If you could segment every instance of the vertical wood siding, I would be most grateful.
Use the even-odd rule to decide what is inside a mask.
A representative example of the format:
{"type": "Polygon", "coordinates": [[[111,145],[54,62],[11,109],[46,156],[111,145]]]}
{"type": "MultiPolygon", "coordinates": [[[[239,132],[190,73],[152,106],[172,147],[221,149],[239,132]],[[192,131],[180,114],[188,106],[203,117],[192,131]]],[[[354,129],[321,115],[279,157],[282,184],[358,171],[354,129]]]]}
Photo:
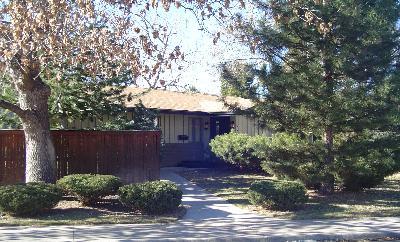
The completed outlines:
{"type": "MultiPolygon", "coordinates": [[[[209,123],[209,117],[205,116],[184,114],[171,114],[161,113],[158,118],[159,122],[159,127],[161,131],[161,136],[165,143],[187,143],[200,142],[200,137],[202,134],[203,140],[209,138],[209,131],[204,129],[204,124],[207,120],[209,123]],[[196,140],[193,139],[193,118],[198,120],[198,126],[194,127],[196,130],[196,140]],[[180,135],[188,135],[188,140],[179,140],[178,137],[180,135]],[[200,132],[204,132],[201,134],[200,136],[200,132]]],[[[207,142],[208,145],[208,140],[206,140],[207,142]]]]}
{"type": "Polygon", "coordinates": [[[263,135],[270,136],[272,135],[272,131],[266,127],[262,127],[259,125],[259,121],[256,117],[255,119],[242,115],[238,115],[234,117],[235,124],[235,128],[236,132],[242,133],[250,135],[263,135]]]}
{"type": "MultiPolygon", "coordinates": [[[[161,139],[166,143],[187,143],[200,142],[200,136],[203,136],[202,142],[205,147],[209,144],[210,128],[206,129],[204,127],[205,123],[208,122],[210,127],[210,116],[208,115],[182,114],[178,113],[161,113],[157,119],[157,124],[161,131],[161,139]],[[193,131],[193,120],[194,119],[200,120],[200,127],[195,127],[193,131]],[[177,135],[187,135],[189,140],[179,140],[177,135]],[[193,138],[193,133],[196,132],[196,133],[193,138]]],[[[230,117],[230,120],[235,122],[235,128],[236,132],[243,133],[250,135],[265,135],[269,136],[273,133],[267,128],[259,126],[259,121],[256,117],[255,119],[242,115],[235,115],[230,117]]],[[[95,128],[97,120],[92,121],[84,120],[85,121],[76,120],[69,124],[67,128],[74,129],[82,129],[95,128]]],[[[128,111],[127,116],[130,121],[133,117],[133,113],[128,111]]],[[[107,115],[103,119],[105,122],[111,118],[107,115]]]]}

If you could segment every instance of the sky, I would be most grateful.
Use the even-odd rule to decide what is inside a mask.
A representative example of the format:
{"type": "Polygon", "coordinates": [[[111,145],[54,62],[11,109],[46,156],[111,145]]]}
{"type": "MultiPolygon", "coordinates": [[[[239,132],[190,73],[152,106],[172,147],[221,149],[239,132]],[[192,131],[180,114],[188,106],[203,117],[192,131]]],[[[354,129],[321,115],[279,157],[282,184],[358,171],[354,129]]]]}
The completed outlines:
{"type": "Polygon", "coordinates": [[[250,55],[250,51],[244,46],[233,42],[233,38],[225,34],[217,44],[213,44],[213,37],[210,33],[215,33],[223,30],[222,26],[215,20],[205,20],[204,25],[207,31],[200,30],[200,26],[195,17],[192,13],[182,8],[172,8],[166,13],[161,10],[158,12],[159,16],[154,17],[154,21],[167,22],[169,27],[176,33],[171,44],[172,46],[179,45],[185,54],[186,63],[184,68],[181,72],[181,76],[179,86],[191,85],[197,88],[200,92],[214,94],[220,94],[220,73],[218,69],[219,64],[228,61],[241,58],[245,55],[250,55]]]}

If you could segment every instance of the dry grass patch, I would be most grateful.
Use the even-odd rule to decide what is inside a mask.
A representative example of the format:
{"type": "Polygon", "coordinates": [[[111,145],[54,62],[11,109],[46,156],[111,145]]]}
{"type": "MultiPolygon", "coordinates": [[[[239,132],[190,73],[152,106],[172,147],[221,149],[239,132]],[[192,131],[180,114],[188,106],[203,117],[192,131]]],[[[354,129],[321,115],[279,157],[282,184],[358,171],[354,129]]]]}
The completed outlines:
{"type": "Polygon", "coordinates": [[[60,225],[81,225],[104,224],[127,224],[150,223],[169,223],[174,222],[183,217],[186,211],[186,209],[182,206],[172,213],[156,216],[150,215],[146,215],[131,211],[120,204],[116,197],[111,197],[111,196],[102,200],[101,203],[93,207],[84,206],[79,202],[71,199],[60,201],[56,207],[38,216],[30,218],[20,217],[13,217],[5,215],[1,216],[0,221],[0,226],[15,226],[13,225],[29,226],[33,225],[37,226],[60,225]]]}
{"type": "Polygon", "coordinates": [[[230,169],[191,169],[180,172],[179,174],[210,192],[225,199],[229,202],[238,206],[251,210],[269,217],[275,217],[295,219],[346,218],[365,217],[388,216],[400,216],[400,173],[386,178],[384,183],[377,187],[360,192],[338,192],[330,196],[321,196],[310,190],[308,194],[310,198],[303,208],[293,212],[281,212],[268,210],[250,204],[246,195],[251,183],[257,180],[275,179],[261,174],[243,174],[239,171],[230,169]]]}

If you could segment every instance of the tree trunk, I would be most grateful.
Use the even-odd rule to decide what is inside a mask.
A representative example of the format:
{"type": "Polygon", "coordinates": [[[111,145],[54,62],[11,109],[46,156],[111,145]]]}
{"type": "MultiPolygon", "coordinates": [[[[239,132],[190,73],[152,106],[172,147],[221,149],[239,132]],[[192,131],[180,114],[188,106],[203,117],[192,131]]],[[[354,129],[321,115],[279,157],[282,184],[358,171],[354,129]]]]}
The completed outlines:
{"type": "Polygon", "coordinates": [[[56,180],[56,172],[55,153],[54,146],[51,139],[48,106],[48,100],[51,92],[50,88],[37,77],[35,80],[28,81],[29,85],[23,84],[17,86],[20,107],[26,112],[25,117],[21,118],[25,135],[26,153],[26,171],[25,169],[26,182],[39,182],[54,183],[56,180]]]}
{"type": "Polygon", "coordinates": [[[319,190],[320,194],[329,194],[334,192],[334,187],[335,179],[333,174],[334,156],[333,149],[334,135],[332,121],[330,115],[330,111],[331,113],[333,108],[332,105],[332,100],[334,92],[334,84],[332,67],[332,63],[328,60],[326,58],[327,55],[325,49],[322,54],[324,65],[324,70],[325,72],[324,77],[324,81],[326,85],[325,93],[327,100],[326,120],[325,135],[325,142],[326,154],[324,158],[325,166],[324,177],[319,190]]]}
{"type": "Polygon", "coordinates": [[[324,175],[324,179],[319,190],[320,194],[329,194],[334,192],[334,177],[331,171],[332,171],[334,161],[333,146],[333,130],[332,126],[328,126],[325,131],[325,145],[326,149],[325,162],[326,174],[324,175]]]}

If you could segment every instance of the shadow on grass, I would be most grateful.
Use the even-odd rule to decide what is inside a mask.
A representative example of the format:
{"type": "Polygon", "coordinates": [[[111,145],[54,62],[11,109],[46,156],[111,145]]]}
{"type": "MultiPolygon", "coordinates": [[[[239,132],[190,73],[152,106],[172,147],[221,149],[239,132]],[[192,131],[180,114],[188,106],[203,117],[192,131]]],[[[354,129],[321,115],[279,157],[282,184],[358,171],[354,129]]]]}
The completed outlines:
{"type": "Polygon", "coordinates": [[[45,211],[39,215],[28,217],[14,217],[6,215],[1,216],[0,221],[0,226],[29,225],[39,226],[58,225],[75,225],[98,224],[114,224],[119,223],[123,224],[130,223],[134,224],[137,223],[167,223],[174,222],[183,217],[186,212],[186,208],[182,206],[175,211],[166,214],[156,215],[152,215],[142,214],[125,207],[115,198],[109,198],[103,199],[97,204],[95,206],[89,207],[82,206],[79,202],[69,198],[60,202],[55,208],[45,211]]]}
{"type": "Polygon", "coordinates": [[[239,198],[233,199],[234,198],[228,199],[230,198],[226,199],[226,201],[228,201],[230,203],[235,204],[246,205],[250,205],[250,204],[249,200],[244,198],[242,199],[237,199],[239,198]]]}
{"type": "Polygon", "coordinates": [[[278,212],[252,206],[248,200],[246,194],[252,182],[259,180],[273,179],[265,175],[244,173],[236,170],[222,169],[202,169],[200,170],[189,170],[181,172],[180,174],[191,181],[210,192],[214,193],[231,203],[239,206],[248,208],[264,215],[272,217],[280,217],[298,219],[340,218],[355,217],[398,216],[400,213],[400,174],[389,177],[378,187],[359,192],[349,192],[341,191],[329,196],[319,196],[310,190],[310,198],[308,202],[302,209],[292,212],[278,212]]]}

